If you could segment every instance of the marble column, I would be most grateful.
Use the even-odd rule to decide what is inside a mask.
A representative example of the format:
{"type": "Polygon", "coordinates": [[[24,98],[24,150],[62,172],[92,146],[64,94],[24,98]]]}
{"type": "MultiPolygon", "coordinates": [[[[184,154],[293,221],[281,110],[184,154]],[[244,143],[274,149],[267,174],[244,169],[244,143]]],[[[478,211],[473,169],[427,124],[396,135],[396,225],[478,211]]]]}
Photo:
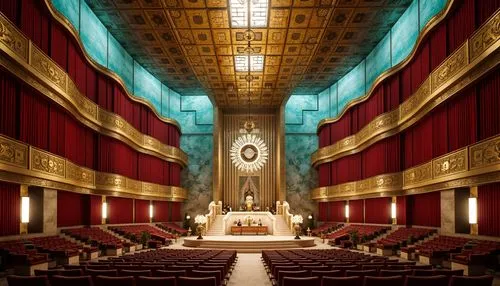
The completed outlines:
{"type": "Polygon", "coordinates": [[[444,190],[440,192],[441,216],[441,234],[455,234],[455,190],[444,190]]]}
{"type": "Polygon", "coordinates": [[[44,222],[43,229],[44,234],[51,235],[55,235],[57,232],[57,190],[49,189],[44,189],[44,193],[43,196],[44,200],[43,204],[44,214],[43,218],[44,222]]]}

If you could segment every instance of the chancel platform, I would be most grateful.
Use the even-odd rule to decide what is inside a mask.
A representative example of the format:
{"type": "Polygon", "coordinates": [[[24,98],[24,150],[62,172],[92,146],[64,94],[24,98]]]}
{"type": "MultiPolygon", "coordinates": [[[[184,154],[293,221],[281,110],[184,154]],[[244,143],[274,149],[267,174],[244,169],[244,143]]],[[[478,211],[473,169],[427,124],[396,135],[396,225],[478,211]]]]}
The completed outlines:
{"type": "Polygon", "coordinates": [[[218,249],[227,249],[236,250],[239,252],[257,253],[264,249],[288,249],[310,247],[315,246],[315,242],[314,237],[301,236],[301,239],[294,239],[294,236],[272,236],[254,235],[238,236],[227,235],[223,236],[204,236],[203,239],[197,239],[197,236],[192,236],[184,238],[184,242],[183,245],[187,247],[218,249]]]}

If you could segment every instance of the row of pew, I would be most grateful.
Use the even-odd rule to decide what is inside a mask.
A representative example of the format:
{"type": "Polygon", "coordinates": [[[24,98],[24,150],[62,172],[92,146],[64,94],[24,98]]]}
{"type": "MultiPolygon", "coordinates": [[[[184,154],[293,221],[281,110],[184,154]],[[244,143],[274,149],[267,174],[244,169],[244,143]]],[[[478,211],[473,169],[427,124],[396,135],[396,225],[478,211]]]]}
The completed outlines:
{"type": "Polygon", "coordinates": [[[460,286],[464,285],[491,286],[493,282],[493,276],[485,276],[469,277],[463,276],[463,271],[455,270],[433,269],[431,265],[418,265],[411,261],[402,262],[396,259],[390,259],[386,257],[375,256],[343,249],[333,249],[331,250],[270,250],[262,251],[262,259],[267,270],[272,283],[279,286],[295,286],[299,285],[326,286],[332,285],[337,286],[349,285],[360,286],[415,286],[419,285],[436,286],[460,286]]]}

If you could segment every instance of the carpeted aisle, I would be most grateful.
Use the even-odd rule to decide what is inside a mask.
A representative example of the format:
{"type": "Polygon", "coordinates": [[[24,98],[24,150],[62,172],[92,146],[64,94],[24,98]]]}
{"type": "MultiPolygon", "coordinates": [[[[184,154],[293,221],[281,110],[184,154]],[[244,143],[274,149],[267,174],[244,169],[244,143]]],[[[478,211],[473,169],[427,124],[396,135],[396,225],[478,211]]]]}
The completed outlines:
{"type": "Polygon", "coordinates": [[[261,260],[261,253],[238,253],[238,260],[233,271],[231,276],[229,280],[228,286],[243,286],[247,285],[262,286],[272,286],[271,282],[265,270],[264,265],[261,260]]]}

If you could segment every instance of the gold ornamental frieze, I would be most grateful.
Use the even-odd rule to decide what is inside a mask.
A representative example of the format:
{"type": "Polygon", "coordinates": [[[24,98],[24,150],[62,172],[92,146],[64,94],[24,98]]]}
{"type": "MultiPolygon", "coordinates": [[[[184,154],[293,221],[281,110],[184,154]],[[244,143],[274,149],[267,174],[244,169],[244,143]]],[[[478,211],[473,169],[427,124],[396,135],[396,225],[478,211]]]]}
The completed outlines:
{"type": "MultiPolygon", "coordinates": [[[[145,153],[167,161],[177,163],[184,167],[187,166],[187,154],[178,148],[164,144],[152,137],[142,133],[120,116],[102,108],[81,93],[70,77],[62,68],[21,33],[4,15],[0,13],[0,57],[0,64],[8,70],[72,114],[83,124],[103,134],[120,140],[139,152],[145,153]],[[26,47],[27,57],[19,56],[20,48],[13,48],[13,44],[17,47],[26,47]]],[[[174,121],[166,122],[180,129],[179,125],[174,121]]]]}
{"type": "Polygon", "coordinates": [[[310,196],[314,200],[328,200],[347,199],[361,197],[386,196],[417,193],[447,189],[457,187],[466,187],[500,181],[500,134],[482,141],[449,153],[417,166],[398,173],[384,174],[368,178],[363,180],[313,189],[310,196]]]}
{"type": "MultiPolygon", "coordinates": [[[[487,22],[468,40],[463,44],[429,75],[415,93],[406,100],[395,110],[379,115],[357,133],[344,138],[330,145],[320,148],[311,155],[311,163],[314,167],[361,151],[373,144],[383,139],[398,133],[408,128],[429,113],[437,106],[455,95],[487,73],[497,67],[500,62],[500,57],[497,52],[500,46],[499,24],[500,10],[487,22]],[[481,34],[483,38],[479,39],[481,34]]],[[[325,123],[321,122],[318,129],[325,123]]]]}
{"type": "Polygon", "coordinates": [[[10,140],[0,136],[0,162],[14,166],[27,169],[28,167],[29,150],[27,146],[16,141],[10,140]]]}
{"type": "Polygon", "coordinates": [[[30,146],[30,169],[34,171],[43,172],[47,174],[57,176],[62,178],[66,178],[66,161],[62,158],[39,149],[30,146]]]}
{"type": "Polygon", "coordinates": [[[475,169],[489,166],[494,165],[500,164],[500,137],[495,138],[497,139],[491,140],[487,140],[471,146],[469,150],[470,154],[470,165],[471,169],[475,169]]]}
{"type": "Polygon", "coordinates": [[[492,47],[495,42],[497,42],[500,37],[500,13],[497,12],[492,18],[481,27],[472,36],[470,40],[470,54],[471,60],[474,60],[480,56],[484,52],[491,47],[492,47]]]}
{"type": "Polygon", "coordinates": [[[467,149],[463,148],[463,149],[457,151],[450,154],[445,155],[433,160],[433,177],[436,178],[465,171],[468,169],[467,158],[467,149]]]}
{"type": "Polygon", "coordinates": [[[0,180],[22,184],[36,186],[58,189],[88,194],[104,194],[144,198],[151,198],[165,200],[176,200],[181,201],[187,199],[187,191],[181,187],[171,186],[167,186],[135,180],[120,175],[95,171],[78,165],[66,159],[46,151],[31,146],[3,135],[0,135],[0,180]]]}

